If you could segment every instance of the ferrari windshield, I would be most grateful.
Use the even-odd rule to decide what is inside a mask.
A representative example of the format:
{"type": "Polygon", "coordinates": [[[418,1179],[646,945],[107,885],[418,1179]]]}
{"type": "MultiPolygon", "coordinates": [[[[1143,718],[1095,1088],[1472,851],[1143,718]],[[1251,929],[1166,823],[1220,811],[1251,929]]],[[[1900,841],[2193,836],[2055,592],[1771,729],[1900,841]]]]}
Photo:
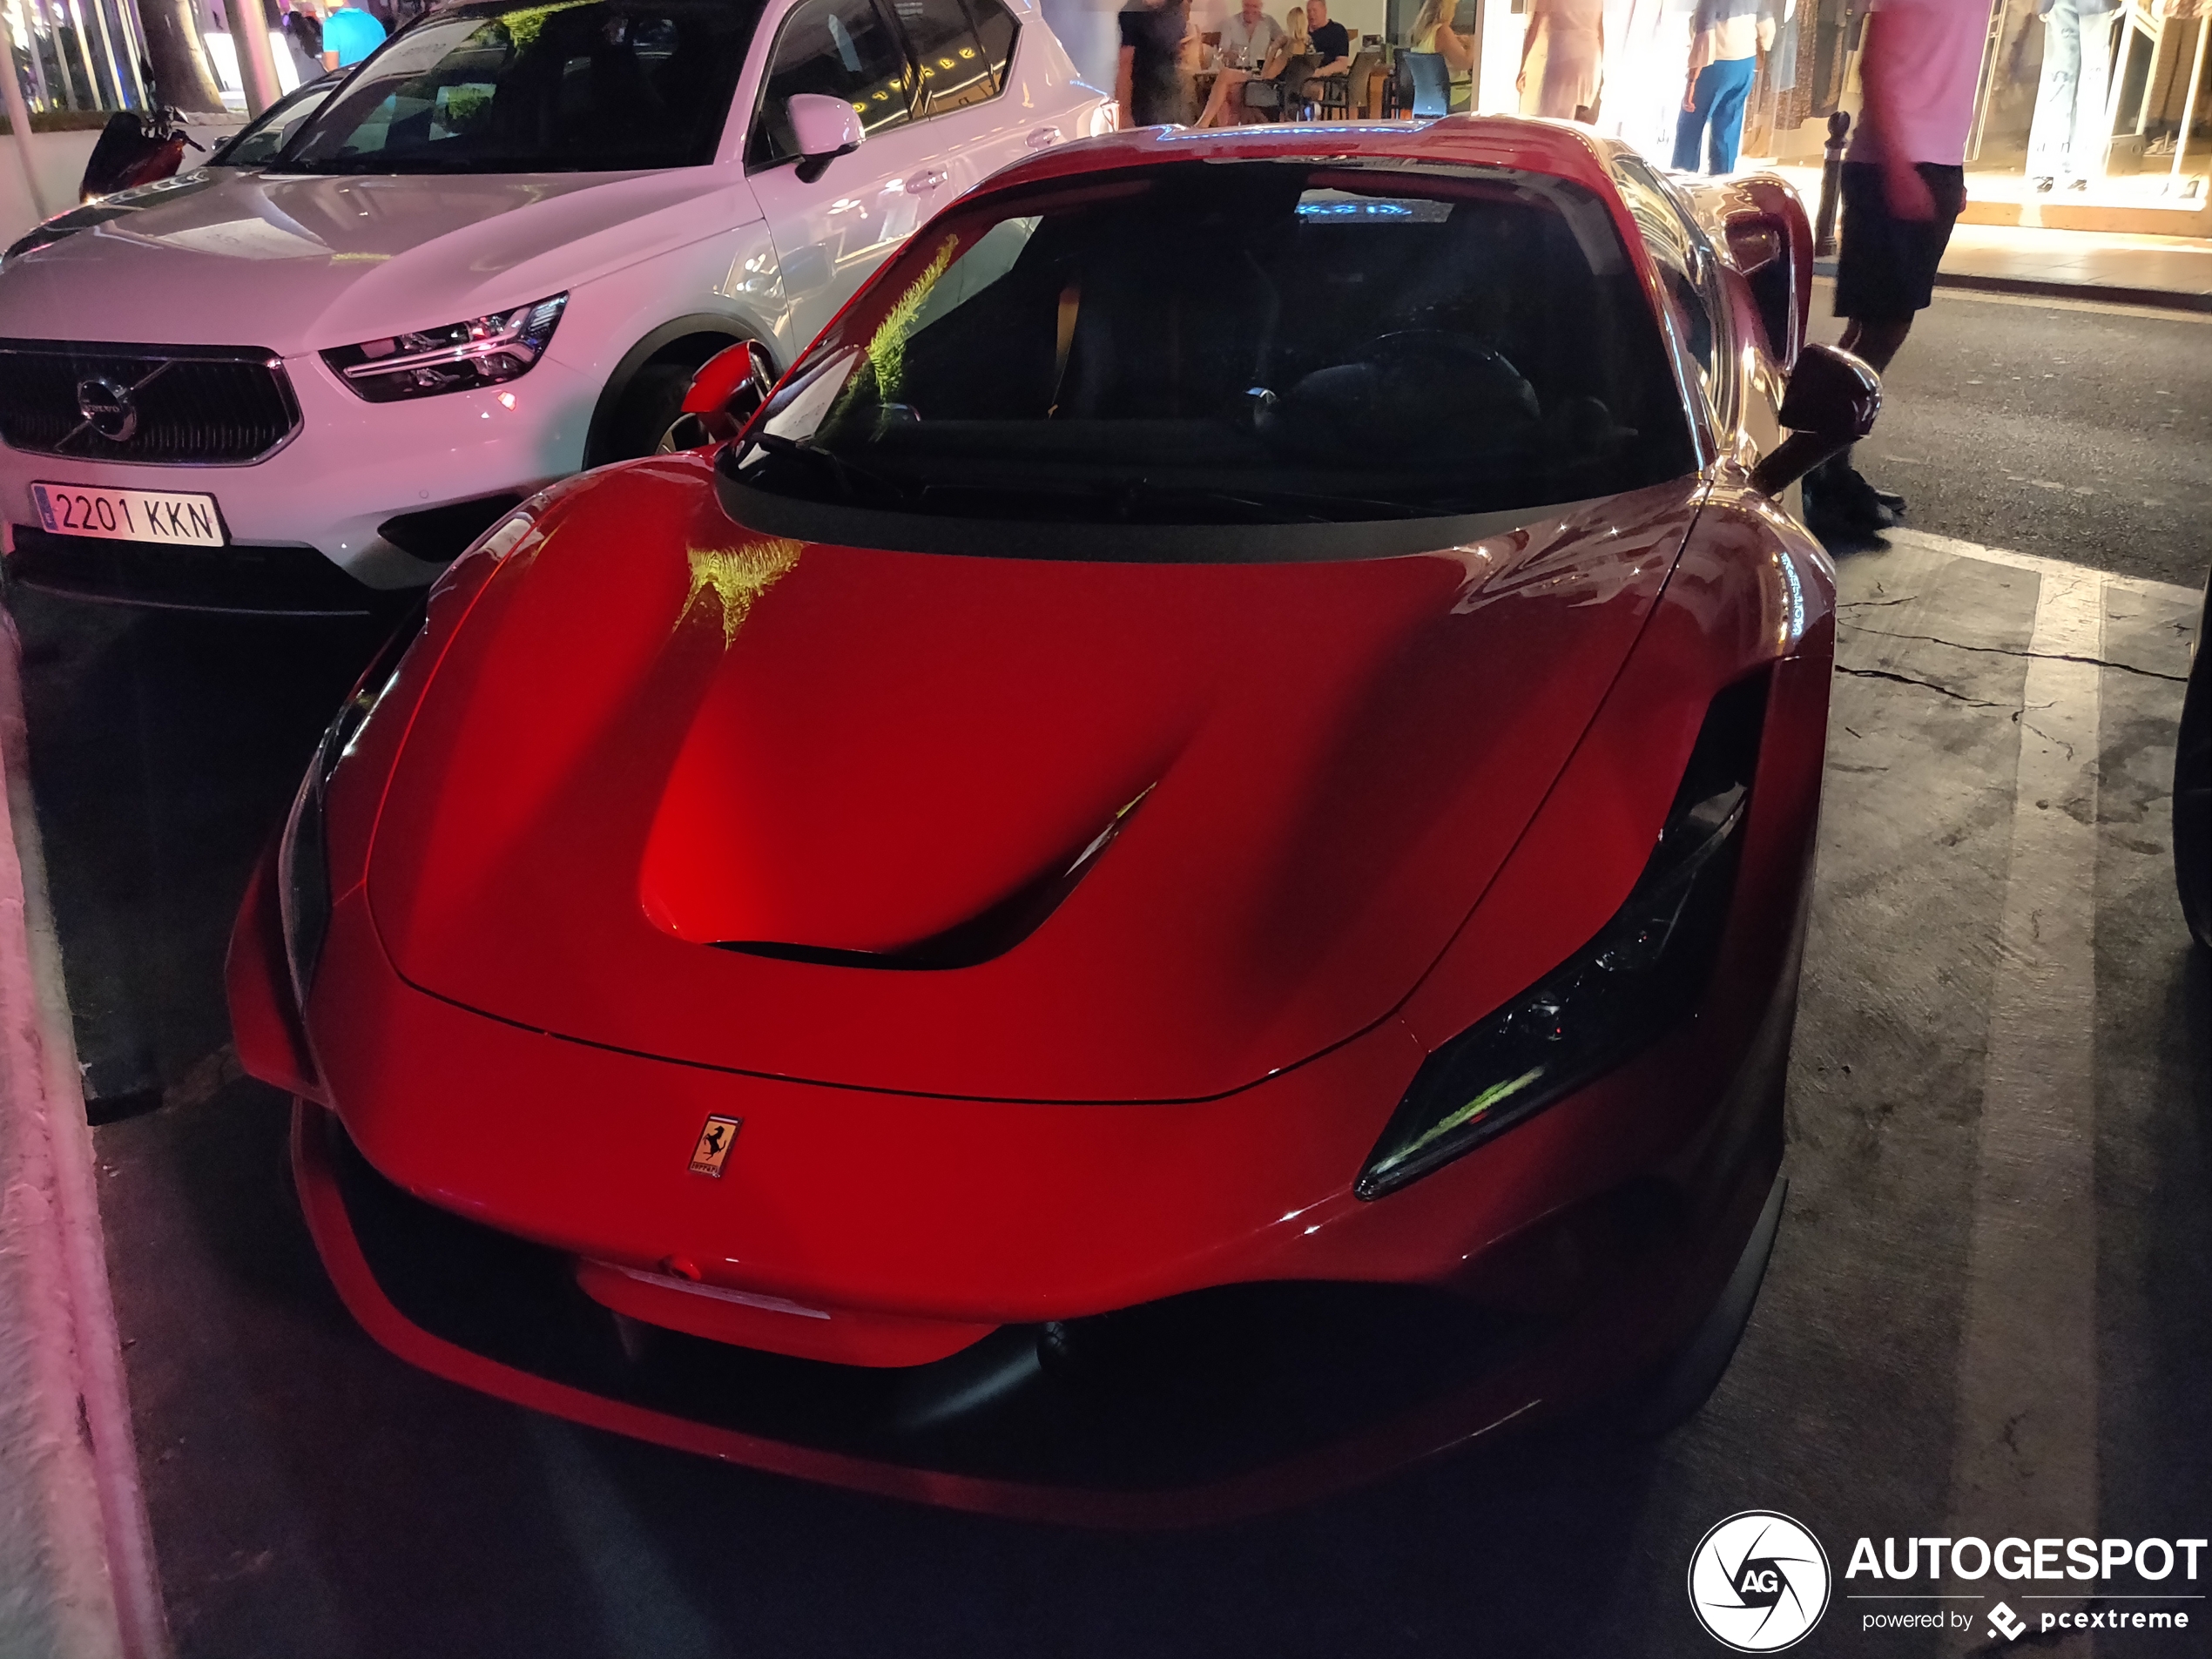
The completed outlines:
{"type": "Polygon", "coordinates": [[[435,13],[386,44],[289,138],[272,170],[304,172],[501,172],[638,170],[700,165],[712,161],[759,9],[744,0],[557,0],[550,5],[476,4],[435,13]]]}
{"type": "Polygon", "coordinates": [[[1449,172],[1385,165],[1201,160],[1048,186],[955,211],[923,233],[799,363],[725,470],[740,490],[851,508],[976,519],[1168,524],[1329,523],[1476,514],[1586,499],[1683,475],[1696,466],[1679,392],[1656,321],[1608,211],[1595,195],[1560,180],[1493,170],[1449,172]]]}

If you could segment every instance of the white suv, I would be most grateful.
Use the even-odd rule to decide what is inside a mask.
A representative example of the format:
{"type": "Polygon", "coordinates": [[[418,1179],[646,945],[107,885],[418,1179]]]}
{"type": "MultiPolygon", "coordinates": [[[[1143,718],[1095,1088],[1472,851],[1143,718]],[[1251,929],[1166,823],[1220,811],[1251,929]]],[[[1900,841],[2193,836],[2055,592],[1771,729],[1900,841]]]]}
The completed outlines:
{"type": "Polygon", "coordinates": [[[786,364],[918,222],[1015,158],[1112,126],[1109,96],[1085,84],[1028,0],[482,0],[430,13],[369,57],[258,173],[210,169],[111,197],[42,225],[0,260],[0,513],[11,579],[98,597],[247,610],[356,610],[384,590],[419,586],[523,495],[581,467],[652,451],[673,419],[692,369],[739,339],[786,364]]]}

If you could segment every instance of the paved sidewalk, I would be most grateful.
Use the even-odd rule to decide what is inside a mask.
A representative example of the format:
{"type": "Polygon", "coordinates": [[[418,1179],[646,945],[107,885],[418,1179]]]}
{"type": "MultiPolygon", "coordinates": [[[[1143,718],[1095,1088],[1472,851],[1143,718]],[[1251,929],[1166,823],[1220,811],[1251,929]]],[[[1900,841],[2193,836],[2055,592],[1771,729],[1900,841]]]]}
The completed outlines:
{"type": "Polygon", "coordinates": [[[0,614],[0,1655],[42,1659],[160,1659],[169,1649],[110,1292],[92,1158],[30,786],[13,618],[0,614]]]}
{"type": "MultiPolygon", "coordinates": [[[[2212,311],[2212,239],[2111,232],[2077,231],[1961,222],[1953,231],[1937,281],[1942,287],[2198,311],[2212,311]]],[[[1784,166],[1772,168],[1798,188],[1810,214],[1817,212],[1821,174],[1817,168],[1784,166]]],[[[1818,261],[1819,274],[1833,276],[1833,256],[1818,261]]]]}
{"type": "Polygon", "coordinates": [[[2082,297],[2194,310],[2212,310],[2212,239],[1960,224],[1954,230],[1938,280],[1944,286],[2033,293],[2065,293],[2082,297]]]}

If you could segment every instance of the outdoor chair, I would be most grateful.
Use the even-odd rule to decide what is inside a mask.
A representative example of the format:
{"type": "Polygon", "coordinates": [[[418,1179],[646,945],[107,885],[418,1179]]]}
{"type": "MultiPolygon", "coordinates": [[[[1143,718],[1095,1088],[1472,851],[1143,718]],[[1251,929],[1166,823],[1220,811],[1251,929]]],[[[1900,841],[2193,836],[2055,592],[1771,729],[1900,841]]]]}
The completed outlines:
{"type": "Polygon", "coordinates": [[[1412,116],[1418,119],[1441,118],[1449,112],[1450,76],[1448,64],[1441,53],[1406,51],[1399,55],[1401,101],[1409,105],[1412,116]]]}
{"type": "Polygon", "coordinates": [[[1352,99],[1358,97],[1364,114],[1367,99],[1367,79],[1382,60],[1382,54],[1364,50],[1343,75],[1321,75],[1314,83],[1314,107],[1324,122],[1335,118],[1347,123],[1352,118],[1352,99]]]}

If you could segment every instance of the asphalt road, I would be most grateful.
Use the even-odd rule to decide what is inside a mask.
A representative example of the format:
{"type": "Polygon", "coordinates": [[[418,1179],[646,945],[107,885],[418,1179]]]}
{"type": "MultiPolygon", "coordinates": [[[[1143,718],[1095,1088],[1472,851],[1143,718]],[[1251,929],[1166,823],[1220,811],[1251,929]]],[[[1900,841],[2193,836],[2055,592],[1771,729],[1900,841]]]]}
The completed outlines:
{"type": "MultiPolygon", "coordinates": [[[[327,715],[374,640],[365,629],[145,617],[18,596],[34,775],[72,1003],[96,1108],[109,1249],[164,1589],[185,1656],[1076,1655],[1703,1655],[1719,1651],[1690,1622],[1682,1588],[1691,1547],[1723,1515],[1753,1506],[1797,1514],[1840,1556],[1855,1535],[2015,1532],[2045,1505],[2067,1533],[2204,1535],[2212,1501],[2212,985],[2174,909],[2163,807],[2188,599],[2115,583],[2098,601],[2107,670],[2084,665],[2101,786],[2056,804],[2089,832],[2062,884],[2094,929],[2060,965],[2094,1001],[2076,1059],[2093,1116],[2062,1137],[2081,1182],[2067,1228],[2036,1248],[2092,1291],[2088,1307],[2038,1302],[2043,1271],[2007,1275],[1987,1248],[1986,1168],[2006,1156],[1993,1076],[2020,948],[2007,849],[2045,803],[2020,796],[2023,745],[2055,718],[2029,691],[2047,576],[1902,537],[1841,558],[1847,598],[1822,856],[1791,1090],[1791,1204],[1754,1321],[1721,1389],[1696,1420],[1654,1447],[1563,1432],[1465,1456],[1287,1516],[1188,1535],[1106,1536],[960,1517],[812,1488],[572,1428],[445,1386],[390,1359],[353,1325],[324,1282],[287,1190],[279,1097],[235,1074],[219,995],[222,941],[237,894],[327,715]],[[2043,1376],[2056,1353],[2060,1421],[2081,1426],[2067,1460],[1969,1516],[1952,1514],[1961,1471],[2024,1433],[1964,1380],[1987,1361],[2043,1376]]],[[[2212,415],[2207,324],[1946,299],[1906,348],[1866,469],[1908,491],[1915,527],[2195,587],[2207,558],[2193,471],[2212,415]],[[2179,413],[2141,423],[2136,381],[2155,364],[2179,413]],[[2027,364],[2064,358],[2069,373],[2028,389],[2027,364]]],[[[1801,1652],[1919,1656],[1966,1650],[1954,1640],[1862,1630],[1857,1604],[1840,1602],[1801,1652]]],[[[2103,1655],[2212,1653],[2191,1636],[2106,1640],[2103,1655]]]]}
{"type": "MultiPolygon", "coordinates": [[[[1877,484],[1906,496],[1908,525],[1958,537],[2185,586],[2201,586],[2212,559],[2212,316],[1952,293],[1939,293],[1885,376],[1884,405],[1873,435],[1859,448],[1858,468],[1877,484]]],[[[1841,331],[1835,320],[1816,316],[1814,337],[1833,341],[1841,331]]],[[[1827,311],[1833,284],[1816,284],[1816,314],[1827,311]]]]}

